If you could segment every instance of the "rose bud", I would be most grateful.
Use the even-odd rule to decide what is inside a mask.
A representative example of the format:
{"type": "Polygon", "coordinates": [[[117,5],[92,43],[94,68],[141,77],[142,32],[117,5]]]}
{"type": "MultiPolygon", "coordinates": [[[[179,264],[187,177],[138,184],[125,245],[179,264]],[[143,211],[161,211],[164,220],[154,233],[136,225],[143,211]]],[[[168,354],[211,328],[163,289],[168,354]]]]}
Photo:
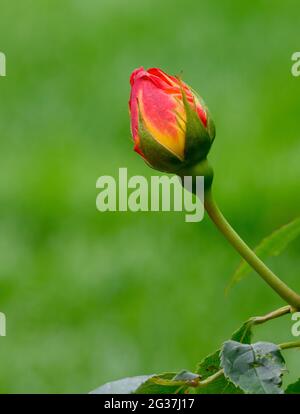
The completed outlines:
{"type": "Polygon", "coordinates": [[[156,68],[146,70],[141,68],[134,70],[130,77],[131,91],[129,105],[131,120],[131,130],[135,145],[134,148],[150,166],[160,171],[181,174],[182,171],[186,171],[200,162],[205,160],[215,136],[215,128],[207,108],[201,98],[196,95],[185,83],[178,78],[168,75],[161,70],[156,68]]]}

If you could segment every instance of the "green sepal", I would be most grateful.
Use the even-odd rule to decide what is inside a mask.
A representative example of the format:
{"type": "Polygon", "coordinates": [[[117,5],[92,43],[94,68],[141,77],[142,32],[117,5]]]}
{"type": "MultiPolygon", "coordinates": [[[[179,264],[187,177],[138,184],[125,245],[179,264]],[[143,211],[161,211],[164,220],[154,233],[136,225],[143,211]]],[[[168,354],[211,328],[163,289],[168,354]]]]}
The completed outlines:
{"type": "Polygon", "coordinates": [[[192,91],[199,101],[201,106],[204,110],[206,114],[207,118],[207,127],[206,127],[212,144],[215,138],[216,132],[215,124],[212,117],[210,112],[205,102],[202,97],[197,94],[198,93],[193,90],[192,91]]]}
{"type": "MultiPolygon", "coordinates": [[[[213,140],[210,135],[209,129],[205,127],[194,108],[191,106],[187,99],[186,94],[183,88],[181,88],[183,102],[186,114],[186,131],[185,144],[184,157],[188,164],[192,165],[206,158],[211,146],[213,140]]],[[[209,123],[210,132],[214,135],[214,128],[213,124],[210,120],[209,123]]]]}

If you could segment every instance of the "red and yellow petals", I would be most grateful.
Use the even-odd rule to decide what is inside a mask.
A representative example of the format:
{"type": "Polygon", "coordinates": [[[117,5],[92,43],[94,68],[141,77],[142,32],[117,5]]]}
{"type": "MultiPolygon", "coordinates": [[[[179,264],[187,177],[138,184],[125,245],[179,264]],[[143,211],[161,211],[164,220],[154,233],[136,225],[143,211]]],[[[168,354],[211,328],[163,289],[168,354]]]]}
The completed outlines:
{"type": "Polygon", "coordinates": [[[159,78],[160,71],[151,69],[147,72],[141,69],[134,71],[131,77],[131,83],[132,87],[130,100],[131,126],[133,138],[137,143],[138,131],[139,110],[140,111],[145,127],[157,142],[173,153],[179,158],[182,159],[184,155],[184,147],[185,135],[184,124],[181,129],[178,126],[177,116],[175,110],[181,114],[182,118],[186,117],[182,103],[179,106],[175,93],[180,95],[180,89],[175,90],[175,92],[167,90],[174,88],[175,82],[164,74],[159,78]]]}
{"type": "Polygon", "coordinates": [[[186,117],[183,109],[179,108],[177,103],[173,96],[165,94],[161,89],[156,89],[152,83],[149,82],[144,84],[144,88],[139,91],[138,98],[139,106],[144,124],[145,127],[154,139],[181,159],[183,159],[184,155],[185,131],[179,128],[175,111],[181,109],[182,117],[186,117]]]}
{"type": "Polygon", "coordinates": [[[186,107],[183,96],[185,96],[185,100],[193,111],[206,129],[208,120],[206,110],[201,104],[198,98],[186,84],[179,79],[169,75],[157,68],[151,68],[146,71],[142,67],[133,71],[130,78],[131,92],[129,104],[131,120],[131,130],[135,145],[135,150],[145,158],[141,149],[141,141],[142,137],[139,130],[140,121],[142,118],[143,126],[154,140],[180,160],[184,162],[186,143],[186,124],[187,120],[186,107]]]}

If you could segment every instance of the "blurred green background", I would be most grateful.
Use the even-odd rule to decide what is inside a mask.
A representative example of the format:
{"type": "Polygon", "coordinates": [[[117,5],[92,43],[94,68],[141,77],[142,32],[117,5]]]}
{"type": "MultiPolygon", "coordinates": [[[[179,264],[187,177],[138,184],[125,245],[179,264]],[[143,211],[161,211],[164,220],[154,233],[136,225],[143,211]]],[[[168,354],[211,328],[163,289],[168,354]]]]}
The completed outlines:
{"type": "MultiPolygon", "coordinates": [[[[299,49],[299,1],[241,1],[108,0],[30,0],[5,2],[1,0],[0,31],[0,50],[7,55],[7,78],[0,78],[0,199],[0,310],[7,316],[7,337],[0,337],[0,392],[80,392],[85,393],[108,381],[127,376],[182,369],[194,369],[196,362],[216,348],[248,317],[265,313],[283,304],[254,273],[225,296],[224,290],[240,259],[207,218],[197,224],[185,223],[183,213],[99,213],[95,207],[97,177],[107,174],[117,176],[119,167],[128,167],[129,174],[150,176],[152,172],[132,150],[128,116],[129,75],[134,68],[157,66],[172,74],[183,73],[184,79],[202,95],[211,109],[217,126],[217,136],[210,157],[215,169],[215,195],[225,214],[248,242],[254,246],[261,238],[299,214],[300,144],[300,126],[299,113],[300,79],[291,76],[291,54],[299,49]]],[[[282,256],[267,262],[283,279],[299,290],[300,241],[295,241],[282,256]]],[[[291,321],[287,318],[256,328],[255,338],[280,342],[291,340],[291,321]]],[[[300,376],[299,351],[285,352],[291,380],[300,376]]]]}

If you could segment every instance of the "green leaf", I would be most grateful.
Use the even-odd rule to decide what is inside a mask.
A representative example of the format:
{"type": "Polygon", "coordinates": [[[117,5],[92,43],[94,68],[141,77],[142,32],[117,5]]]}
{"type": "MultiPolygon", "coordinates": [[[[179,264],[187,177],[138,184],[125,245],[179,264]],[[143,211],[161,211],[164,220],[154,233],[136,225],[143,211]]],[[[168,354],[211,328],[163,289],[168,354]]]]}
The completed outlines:
{"type": "Polygon", "coordinates": [[[137,394],[180,394],[185,393],[189,387],[196,387],[201,377],[198,375],[184,370],[177,374],[175,373],[165,373],[160,375],[156,375],[151,377],[145,382],[138,387],[135,392],[137,394]]]}
{"type": "Polygon", "coordinates": [[[103,385],[95,390],[90,393],[92,394],[128,394],[132,393],[142,384],[148,380],[151,376],[137,376],[135,377],[130,377],[115,381],[107,383],[103,385]]]}
{"type": "MultiPolygon", "coordinates": [[[[229,381],[222,375],[214,381],[210,383],[206,386],[195,389],[195,394],[238,394],[243,393],[242,391],[229,381]]],[[[197,374],[201,375],[201,379],[205,379],[218,372],[221,368],[220,354],[220,350],[219,350],[209,355],[200,362],[197,369],[197,374]]]]}
{"type": "Polygon", "coordinates": [[[282,382],[282,375],[286,369],[284,360],[278,346],[272,343],[264,342],[259,342],[251,345],[247,344],[243,344],[231,340],[224,343],[221,354],[221,361],[225,376],[237,386],[238,386],[247,393],[256,394],[279,394],[283,393],[281,388],[282,382]]]}
{"type": "Polygon", "coordinates": [[[248,320],[237,330],[232,334],[231,340],[236,341],[242,343],[249,344],[251,343],[252,335],[252,330],[253,322],[252,320],[248,320]]]}
{"type": "Polygon", "coordinates": [[[185,384],[196,384],[199,380],[199,375],[188,371],[187,370],[183,370],[174,376],[173,380],[178,382],[179,381],[183,382],[185,384]]]}
{"type": "MultiPolygon", "coordinates": [[[[223,375],[205,387],[200,387],[196,389],[196,394],[239,394],[244,392],[226,379],[224,375],[223,375]]],[[[196,372],[201,375],[201,379],[205,379],[214,374],[218,372],[221,368],[220,349],[219,349],[205,358],[198,365],[196,372]]],[[[252,325],[251,321],[247,321],[237,330],[232,334],[232,340],[237,341],[243,343],[250,343],[252,335],[252,325]]]]}
{"type": "MultiPolygon", "coordinates": [[[[295,240],[300,234],[300,218],[298,218],[283,226],[275,231],[269,236],[263,239],[259,245],[254,249],[255,253],[262,259],[264,259],[270,256],[277,256],[283,252],[291,242],[295,240]]],[[[249,274],[253,270],[244,259],[235,272],[226,290],[227,292],[237,283],[249,274]]]]}
{"type": "Polygon", "coordinates": [[[300,394],[300,379],[299,379],[294,383],[289,385],[285,391],[286,394],[300,394]]]}

